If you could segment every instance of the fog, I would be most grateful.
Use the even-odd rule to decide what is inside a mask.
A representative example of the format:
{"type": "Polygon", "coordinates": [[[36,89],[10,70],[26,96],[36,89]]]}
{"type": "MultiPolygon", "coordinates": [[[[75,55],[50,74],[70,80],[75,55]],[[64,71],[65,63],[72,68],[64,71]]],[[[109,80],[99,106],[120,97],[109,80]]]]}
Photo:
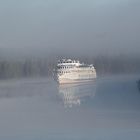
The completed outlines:
{"type": "Polygon", "coordinates": [[[140,92],[138,89],[138,80],[140,80],[140,26],[140,0],[47,0],[0,0],[0,115],[0,139],[5,140],[44,140],[49,139],[56,140],[65,140],[69,139],[76,140],[92,139],[97,140],[140,140],[140,92]],[[87,64],[93,64],[97,73],[97,77],[94,82],[75,85],[60,86],[53,78],[53,71],[56,65],[57,59],[66,58],[77,59],[87,64]]]}
{"type": "Polygon", "coordinates": [[[93,0],[74,0],[68,1],[62,0],[56,1],[58,0],[23,0],[25,1],[17,0],[0,0],[0,22],[1,20],[0,29],[0,56],[17,56],[21,57],[30,56],[48,56],[54,55],[58,56],[67,55],[86,55],[91,56],[106,55],[110,55],[112,56],[120,54],[135,55],[139,55],[140,51],[140,39],[140,29],[139,27],[140,23],[140,19],[139,15],[140,11],[140,2],[137,0],[93,0]]]}

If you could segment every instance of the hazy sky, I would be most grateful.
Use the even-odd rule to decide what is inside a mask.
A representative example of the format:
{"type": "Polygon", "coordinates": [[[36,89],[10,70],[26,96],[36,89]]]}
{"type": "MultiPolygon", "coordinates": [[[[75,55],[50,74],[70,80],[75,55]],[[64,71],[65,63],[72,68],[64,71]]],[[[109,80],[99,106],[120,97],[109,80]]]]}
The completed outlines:
{"type": "Polygon", "coordinates": [[[140,54],[140,0],[0,0],[0,50],[14,51],[23,52],[34,52],[38,53],[44,52],[44,54],[58,52],[64,52],[77,53],[98,55],[103,53],[108,54],[122,53],[135,54],[135,53],[140,54]]]}

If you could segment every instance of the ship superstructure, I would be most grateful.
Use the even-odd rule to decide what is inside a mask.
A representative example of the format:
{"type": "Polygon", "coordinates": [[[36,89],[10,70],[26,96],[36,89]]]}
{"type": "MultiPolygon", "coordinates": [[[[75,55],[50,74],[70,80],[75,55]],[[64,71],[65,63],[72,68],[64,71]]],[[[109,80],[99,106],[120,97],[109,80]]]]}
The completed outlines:
{"type": "Polygon", "coordinates": [[[83,63],[79,63],[81,62],[77,60],[65,59],[61,59],[63,60],[59,60],[57,64],[56,70],[56,74],[57,80],[60,84],[69,83],[82,82],[91,81],[95,79],[96,77],[96,71],[93,65],[91,65],[93,64],[89,65],[83,63]]]}

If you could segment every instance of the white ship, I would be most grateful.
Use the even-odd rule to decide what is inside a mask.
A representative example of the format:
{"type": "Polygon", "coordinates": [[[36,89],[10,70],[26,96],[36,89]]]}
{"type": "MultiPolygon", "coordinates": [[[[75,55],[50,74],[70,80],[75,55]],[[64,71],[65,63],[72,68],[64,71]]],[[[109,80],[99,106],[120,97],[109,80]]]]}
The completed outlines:
{"type": "Polygon", "coordinates": [[[59,60],[57,64],[56,71],[56,76],[57,80],[60,84],[73,83],[85,82],[92,81],[96,78],[96,71],[93,65],[89,65],[82,63],[81,63],[77,60],[65,59],[61,59],[63,60],[59,60]]]}

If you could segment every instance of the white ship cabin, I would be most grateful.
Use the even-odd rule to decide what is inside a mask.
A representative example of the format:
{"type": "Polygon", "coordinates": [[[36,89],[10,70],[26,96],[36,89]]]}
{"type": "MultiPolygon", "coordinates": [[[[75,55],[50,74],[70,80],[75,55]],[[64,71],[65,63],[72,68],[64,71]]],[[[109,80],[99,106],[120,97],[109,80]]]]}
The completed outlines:
{"type": "Polygon", "coordinates": [[[59,75],[63,74],[70,73],[71,69],[75,68],[76,67],[80,67],[81,65],[79,61],[77,60],[66,59],[68,60],[64,59],[61,59],[63,60],[59,60],[57,66],[57,70],[58,74],[61,74],[59,75]]]}
{"type": "Polygon", "coordinates": [[[63,59],[58,61],[58,66],[57,64],[58,67],[61,66],[59,67],[64,66],[80,66],[81,65],[79,61],[77,60],[66,59],[68,60],[64,59],[63,59]]]}
{"type": "MultiPolygon", "coordinates": [[[[65,60],[67,59],[61,59],[63,60],[59,60],[57,66],[57,70],[61,71],[65,71],[69,69],[70,70],[72,68],[86,68],[91,69],[89,68],[94,68],[92,64],[90,65],[86,65],[88,64],[81,63],[77,60],[73,60],[69,59],[65,60]]],[[[68,72],[63,72],[66,73],[68,72]]]]}

